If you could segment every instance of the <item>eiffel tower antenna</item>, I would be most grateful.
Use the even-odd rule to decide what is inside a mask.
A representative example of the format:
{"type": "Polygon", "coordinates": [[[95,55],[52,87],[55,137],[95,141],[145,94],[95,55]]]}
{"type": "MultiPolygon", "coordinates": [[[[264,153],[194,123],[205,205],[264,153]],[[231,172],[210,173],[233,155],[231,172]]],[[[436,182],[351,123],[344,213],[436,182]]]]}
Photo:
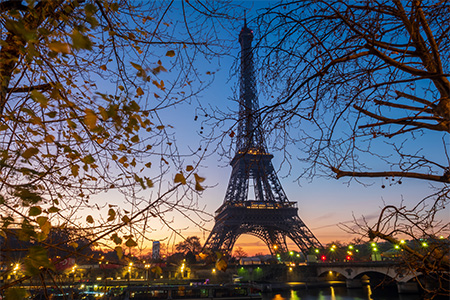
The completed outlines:
{"type": "Polygon", "coordinates": [[[252,43],[253,39],[253,31],[248,28],[245,16],[244,25],[239,35],[239,42],[241,46],[239,112],[239,119],[235,157],[231,160],[232,171],[223,204],[216,211],[215,224],[203,248],[204,253],[207,250],[218,251],[226,255],[230,254],[237,239],[244,234],[253,235],[263,240],[268,247],[271,254],[288,252],[286,238],[291,239],[305,255],[313,248],[322,248],[321,244],[299,217],[296,202],[290,202],[284,192],[271,161],[273,157],[266,149],[261,118],[259,114],[259,105],[257,95],[252,43]]]}
{"type": "Polygon", "coordinates": [[[246,12],[246,10],[244,10],[244,27],[247,27],[246,12]]]}

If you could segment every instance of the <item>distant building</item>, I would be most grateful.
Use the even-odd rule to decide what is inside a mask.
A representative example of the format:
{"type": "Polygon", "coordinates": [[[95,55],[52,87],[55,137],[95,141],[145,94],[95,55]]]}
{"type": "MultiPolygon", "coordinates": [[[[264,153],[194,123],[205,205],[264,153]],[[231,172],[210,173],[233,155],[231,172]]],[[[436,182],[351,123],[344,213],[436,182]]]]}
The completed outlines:
{"type": "Polygon", "coordinates": [[[160,243],[159,241],[155,241],[153,242],[152,251],[152,259],[156,260],[160,259],[160,243]]]}
{"type": "Polygon", "coordinates": [[[239,262],[240,265],[260,265],[261,263],[261,259],[257,257],[244,257],[246,258],[241,258],[239,262]]]}

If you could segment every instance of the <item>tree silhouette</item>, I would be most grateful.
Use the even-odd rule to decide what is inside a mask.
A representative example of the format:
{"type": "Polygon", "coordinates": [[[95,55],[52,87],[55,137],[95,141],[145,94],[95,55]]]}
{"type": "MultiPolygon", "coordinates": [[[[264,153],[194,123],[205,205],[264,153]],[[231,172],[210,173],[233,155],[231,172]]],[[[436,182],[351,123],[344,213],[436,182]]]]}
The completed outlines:
{"type": "MultiPolygon", "coordinates": [[[[164,224],[164,212],[194,209],[192,194],[203,191],[201,183],[204,179],[197,175],[197,165],[203,154],[199,150],[181,154],[175,142],[170,122],[160,115],[161,111],[187,101],[195,101],[198,91],[203,89],[207,80],[202,79],[193,65],[197,57],[210,58],[225,49],[212,27],[225,20],[234,7],[223,2],[203,3],[146,2],[89,0],[85,1],[10,1],[0,2],[0,209],[2,230],[19,227],[23,240],[43,242],[54,227],[69,227],[81,232],[85,229],[89,243],[85,245],[72,244],[73,252],[69,255],[76,255],[91,245],[102,245],[115,249],[119,258],[123,255],[123,247],[133,248],[145,240],[149,218],[160,218],[164,224]],[[117,192],[122,194],[124,205],[93,203],[90,197],[101,192],[117,192]]],[[[35,265],[48,264],[46,251],[57,245],[47,244],[36,252],[35,265]]],[[[39,273],[39,267],[28,270],[25,277],[1,286],[1,291],[39,273]]],[[[25,296],[17,294],[9,296],[18,299],[25,296]]],[[[10,293],[20,293],[15,289],[10,293]]]]}
{"type": "Polygon", "coordinates": [[[262,89],[270,100],[260,110],[266,131],[271,133],[274,148],[284,151],[287,163],[293,157],[301,157],[302,161],[310,163],[298,177],[312,177],[325,174],[339,179],[344,178],[361,182],[365,178],[382,178],[381,188],[391,185],[400,185],[406,180],[419,180],[431,186],[429,198],[415,200],[416,205],[409,207],[402,205],[384,207],[376,224],[360,222],[360,232],[372,239],[383,239],[397,245],[402,237],[438,241],[440,235],[446,239],[425,250],[404,249],[406,265],[427,275],[439,287],[428,290],[433,294],[448,294],[448,254],[449,219],[439,219],[437,214],[448,206],[450,191],[450,87],[449,76],[450,49],[449,30],[450,18],[448,1],[375,1],[351,2],[339,1],[283,1],[263,10],[257,20],[256,38],[259,42],[256,48],[261,59],[262,89]],[[292,144],[296,146],[305,156],[293,152],[292,144]]]}

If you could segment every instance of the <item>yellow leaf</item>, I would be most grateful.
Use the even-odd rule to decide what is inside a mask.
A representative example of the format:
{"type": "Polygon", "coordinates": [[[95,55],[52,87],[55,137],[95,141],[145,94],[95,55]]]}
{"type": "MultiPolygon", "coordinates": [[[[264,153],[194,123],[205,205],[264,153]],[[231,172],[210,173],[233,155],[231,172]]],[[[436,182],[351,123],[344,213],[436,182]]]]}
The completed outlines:
{"type": "Polygon", "coordinates": [[[125,245],[128,247],[133,247],[137,246],[137,244],[131,237],[126,241],[125,245]]]}
{"type": "Polygon", "coordinates": [[[144,95],[144,93],[141,87],[138,87],[136,91],[137,95],[139,96],[144,95]]]}
{"type": "Polygon", "coordinates": [[[105,71],[107,70],[107,69],[106,65],[101,65],[100,68],[101,69],[105,71]]]}
{"type": "Polygon", "coordinates": [[[72,243],[69,243],[69,246],[73,247],[75,250],[78,246],[78,243],[74,242],[70,242],[72,243]]]}
{"type": "Polygon", "coordinates": [[[30,94],[31,94],[31,98],[35,101],[39,103],[43,108],[46,108],[48,104],[49,100],[47,97],[46,97],[40,92],[36,90],[32,90],[30,94]]]}
{"type": "Polygon", "coordinates": [[[70,52],[70,45],[66,43],[56,42],[52,42],[48,44],[48,48],[53,51],[60,53],[69,54],[70,52]]]}
{"type": "Polygon", "coordinates": [[[125,223],[129,223],[130,222],[130,218],[129,217],[125,215],[126,216],[123,216],[121,220],[125,223]]]}
{"type": "Polygon", "coordinates": [[[30,208],[29,212],[29,216],[36,216],[41,214],[42,212],[42,210],[40,206],[34,206],[30,208]]]}
{"type": "Polygon", "coordinates": [[[117,255],[120,261],[121,258],[122,260],[123,255],[123,251],[122,247],[118,246],[116,246],[115,249],[117,255]]]}
{"type": "Polygon", "coordinates": [[[48,221],[47,221],[42,225],[40,227],[41,229],[43,234],[46,235],[48,235],[50,233],[51,227],[51,223],[48,221]]]}
{"type": "Polygon", "coordinates": [[[25,157],[23,158],[28,159],[35,155],[39,153],[39,150],[37,148],[31,147],[27,149],[22,153],[22,157],[25,157]]]}
{"type": "Polygon", "coordinates": [[[186,171],[189,172],[193,170],[194,169],[192,165],[188,165],[187,167],[186,165],[186,171]]]}
{"type": "Polygon", "coordinates": [[[166,56],[170,57],[174,57],[175,56],[175,52],[173,50],[169,50],[168,52],[167,50],[166,56]]]}
{"type": "Polygon", "coordinates": [[[128,159],[128,158],[124,156],[122,157],[118,160],[121,164],[124,164],[128,159]]]}
{"type": "Polygon", "coordinates": [[[205,179],[205,178],[198,176],[199,175],[195,173],[194,175],[195,179],[196,182],[199,183],[203,182],[205,179]]]}
{"type": "Polygon", "coordinates": [[[228,265],[226,260],[223,257],[219,259],[216,262],[216,269],[222,271],[226,271],[228,265]]]}
{"type": "Polygon", "coordinates": [[[77,177],[79,173],[79,166],[77,165],[72,165],[71,168],[72,175],[75,177],[77,177]]]}
{"type": "Polygon", "coordinates": [[[89,214],[86,218],[86,220],[87,222],[92,224],[93,222],[94,224],[94,220],[92,216],[90,215],[89,214]]]}
{"type": "Polygon", "coordinates": [[[116,211],[115,213],[114,209],[109,209],[108,213],[109,217],[108,217],[107,221],[112,221],[114,220],[116,216],[116,211]]]}
{"type": "Polygon", "coordinates": [[[183,174],[179,173],[178,172],[175,176],[174,181],[176,183],[186,184],[186,180],[183,174]]]}
{"type": "Polygon", "coordinates": [[[133,62],[130,62],[133,67],[139,71],[143,70],[142,66],[133,62]]]}
{"type": "Polygon", "coordinates": [[[39,217],[37,217],[36,220],[40,227],[41,227],[47,222],[48,218],[49,217],[41,216],[39,217]]]}
{"type": "Polygon", "coordinates": [[[44,139],[45,142],[49,143],[53,143],[55,139],[56,138],[52,135],[47,135],[44,139]]]}
{"type": "Polygon", "coordinates": [[[147,178],[145,178],[146,180],[147,187],[152,188],[154,185],[151,179],[147,178]]]}
{"type": "Polygon", "coordinates": [[[113,241],[116,245],[120,245],[122,243],[122,239],[116,234],[118,233],[114,233],[111,237],[111,241],[112,239],[113,241]]]}
{"type": "Polygon", "coordinates": [[[196,181],[195,190],[198,191],[202,191],[205,189],[197,182],[196,181]]]}
{"type": "Polygon", "coordinates": [[[96,126],[97,120],[97,116],[93,110],[86,108],[85,111],[85,120],[84,118],[85,123],[90,130],[94,129],[96,126]]]}

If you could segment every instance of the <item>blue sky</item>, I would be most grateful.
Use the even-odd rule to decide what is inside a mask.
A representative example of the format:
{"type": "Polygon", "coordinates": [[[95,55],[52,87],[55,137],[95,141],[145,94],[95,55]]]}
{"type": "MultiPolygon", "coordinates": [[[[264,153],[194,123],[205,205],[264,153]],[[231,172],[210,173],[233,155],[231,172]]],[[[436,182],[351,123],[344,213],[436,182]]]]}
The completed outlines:
{"type": "MultiPolygon", "coordinates": [[[[414,179],[404,180],[402,185],[391,185],[388,179],[364,179],[363,184],[353,181],[349,184],[346,179],[337,180],[332,178],[318,177],[311,181],[307,179],[296,180],[305,165],[293,159],[293,167],[291,172],[284,166],[280,167],[283,157],[283,153],[271,152],[275,155],[273,162],[283,187],[290,201],[298,201],[299,216],[323,244],[336,240],[349,241],[355,237],[344,232],[337,224],[343,223],[349,225],[354,217],[360,219],[363,215],[369,223],[374,221],[382,207],[388,204],[399,205],[403,200],[405,204],[412,205],[430,193],[429,184],[414,179]]],[[[235,101],[237,84],[237,77],[233,75],[239,51],[238,36],[239,30],[234,33],[235,41],[231,53],[218,59],[196,61],[198,72],[205,74],[209,71],[216,74],[204,76],[214,78],[210,86],[199,95],[199,102],[205,107],[217,107],[225,111],[229,109],[236,111],[238,107],[235,101]]],[[[227,158],[221,156],[219,151],[214,151],[214,144],[208,150],[209,155],[201,164],[198,174],[206,178],[205,185],[209,186],[198,199],[198,207],[203,208],[210,215],[207,222],[200,221],[207,230],[214,226],[213,216],[216,209],[222,204],[231,171],[227,158]]],[[[189,149],[197,149],[202,143],[202,139],[199,135],[200,131],[206,133],[213,129],[227,130],[226,125],[222,128],[209,128],[202,124],[203,117],[199,116],[198,121],[193,121],[198,111],[196,102],[182,104],[161,113],[160,117],[168,124],[173,125],[178,147],[181,152],[189,152],[189,149]]],[[[172,221],[171,226],[180,232],[183,236],[198,235],[204,240],[210,232],[201,230],[182,216],[169,214],[168,216],[172,221]]],[[[234,247],[242,246],[249,253],[261,252],[268,253],[267,248],[263,243],[247,236],[242,236],[234,247]]],[[[167,237],[172,235],[172,231],[156,221],[152,226],[153,230],[149,234],[151,239],[167,241],[167,237]]],[[[256,10],[272,3],[269,1],[244,1],[243,5],[249,8],[247,12],[248,20],[252,19],[256,10]]],[[[121,202],[120,196],[109,193],[96,196],[99,201],[121,202]]],[[[440,213],[439,218],[449,220],[449,209],[440,213]]],[[[440,145],[428,144],[425,150],[433,152],[440,145]]],[[[186,164],[195,162],[195,158],[186,158],[186,164]]],[[[181,241],[179,237],[171,240],[171,244],[181,241]]],[[[248,26],[256,32],[257,30],[250,21],[248,26]]],[[[294,157],[302,154],[292,153],[294,157]]],[[[225,145],[231,141],[225,140],[225,145]]],[[[261,102],[268,99],[260,99],[261,102]]]]}

